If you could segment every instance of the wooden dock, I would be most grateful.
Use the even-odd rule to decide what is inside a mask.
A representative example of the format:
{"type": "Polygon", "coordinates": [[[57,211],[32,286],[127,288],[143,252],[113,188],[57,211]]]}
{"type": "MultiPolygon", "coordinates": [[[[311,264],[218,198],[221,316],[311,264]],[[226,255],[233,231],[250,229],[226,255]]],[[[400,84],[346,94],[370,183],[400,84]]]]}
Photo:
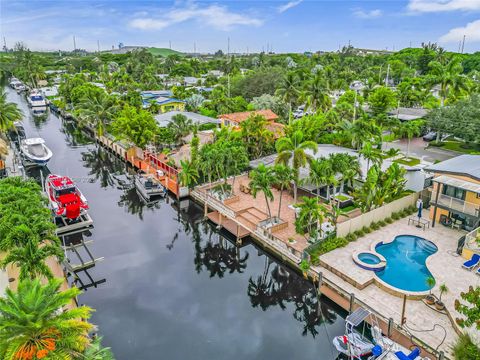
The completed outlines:
{"type": "Polygon", "coordinates": [[[232,220],[222,215],[218,211],[214,211],[207,214],[208,219],[219,226],[219,227],[223,228],[229,232],[234,235],[237,241],[243,238],[247,237],[251,235],[250,231],[239,225],[232,220]]]}

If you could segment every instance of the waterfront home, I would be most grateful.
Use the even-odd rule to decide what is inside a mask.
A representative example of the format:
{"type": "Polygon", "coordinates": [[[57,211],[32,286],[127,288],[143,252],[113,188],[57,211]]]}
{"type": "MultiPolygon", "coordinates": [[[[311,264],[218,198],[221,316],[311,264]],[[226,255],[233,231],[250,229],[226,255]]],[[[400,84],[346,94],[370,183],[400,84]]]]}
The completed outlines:
{"type": "Polygon", "coordinates": [[[199,82],[202,83],[203,81],[204,80],[196,77],[193,77],[185,76],[183,80],[184,87],[185,86],[194,86],[199,84],[199,82]]]}
{"type": "Polygon", "coordinates": [[[172,110],[155,116],[155,119],[160,127],[167,127],[170,122],[171,122],[173,117],[180,114],[185,116],[192,121],[195,125],[213,124],[220,125],[220,120],[206,116],[196,113],[184,111],[172,110]]]}
{"type": "Polygon", "coordinates": [[[470,231],[480,225],[480,155],[463,155],[429,166],[426,170],[430,171],[434,174],[432,187],[430,216],[433,227],[438,223],[470,231]]]}
{"type": "Polygon", "coordinates": [[[241,112],[226,114],[219,115],[218,117],[224,127],[225,126],[239,127],[240,123],[246,120],[253,115],[260,115],[264,117],[268,122],[267,129],[271,131],[277,139],[284,135],[284,125],[276,122],[278,120],[279,116],[275,114],[272,110],[268,109],[264,110],[260,110],[241,112]]]}
{"type": "MultiPolygon", "coordinates": [[[[354,185],[362,183],[365,179],[368,169],[371,164],[356,151],[352,149],[347,148],[330,144],[318,144],[316,154],[309,149],[305,152],[314,159],[327,158],[331,155],[342,153],[354,156],[359,160],[360,168],[360,174],[355,180],[354,185]]],[[[405,179],[406,180],[405,189],[413,191],[422,191],[429,183],[428,179],[432,176],[424,171],[425,164],[421,164],[414,166],[410,166],[398,164],[406,170],[405,179]]],[[[299,190],[312,194],[319,192],[320,196],[325,200],[327,195],[327,184],[318,187],[307,180],[309,176],[309,168],[307,164],[307,167],[303,167],[299,169],[299,176],[301,181],[299,186],[299,190]]],[[[278,155],[277,153],[250,161],[250,167],[255,168],[261,163],[270,166],[274,165],[278,155]]],[[[392,165],[393,161],[386,158],[382,164],[382,170],[385,170],[392,165]]],[[[341,190],[338,184],[336,191],[337,193],[341,190]]]]}
{"type": "Polygon", "coordinates": [[[208,70],[207,76],[210,75],[218,78],[223,76],[224,74],[224,72],[219,70],[210,70],[209,72],[208,70]]]}
{"type": "Polygon", "coordinates": [[[164,113],[170,111],[185,111],[185,101],[177,99],[172,97],[173,93],[169,90],[152,90],[150,91],[143,91],[140,93],[144,109],[150,107],[152,102],[155,102],[159,107],[159,112],[164,113]]]}
{"type": "Polygon", "coordinates": [[[428,113],[428,109],[420,108],[414,108],[398,107],[388,112],[388,115],[393,118],[396,118],[401,121],[409,121],[423,119],[428,113]]]}

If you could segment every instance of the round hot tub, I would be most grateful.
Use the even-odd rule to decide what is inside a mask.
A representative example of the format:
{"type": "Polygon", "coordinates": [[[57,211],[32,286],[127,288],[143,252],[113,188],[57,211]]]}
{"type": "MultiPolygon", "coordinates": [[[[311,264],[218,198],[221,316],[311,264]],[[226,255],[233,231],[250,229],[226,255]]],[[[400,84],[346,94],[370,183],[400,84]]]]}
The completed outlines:
{"type": "Polygon", "coordinates": [[[367,270],[378,271],[384,270],[386,265],[386,259],[381,255],[375,252],[365,251],[364,252],[354,253],[353,255],[353,259],[356,264],[362,268],[367,270]]]}

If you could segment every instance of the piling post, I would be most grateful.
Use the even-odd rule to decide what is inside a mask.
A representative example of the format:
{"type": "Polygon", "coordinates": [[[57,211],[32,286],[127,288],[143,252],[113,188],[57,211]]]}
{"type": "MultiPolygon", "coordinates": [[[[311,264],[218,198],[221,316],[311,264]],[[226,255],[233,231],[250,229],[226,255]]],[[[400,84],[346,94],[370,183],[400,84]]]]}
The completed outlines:
{"type": "Polygon", "coordinates": [[[406,323],[406,319],[405,315],[406,309],[407,295],[404,295],[403,298],[402,312],[401,317],[401,326],[402,326],[406,323]]]}
{"type": "Polygon", "coordinates": [[[350,296],[349,313],[352,313],[354,309],[352,308],[354,308],[355,300],[355,294],[353,293],[351,293],[350,296]]]}
{"type": "Polygon", "coordinates": [[[438,360],[444,360],[445,358],[444,353],[445,352],[441,351],[440,350],[438,360]]]}
{"type": "Polygon", "coordinates": [[[319,272],[318,281],[318,288],[317,293],[318,291],[318,297],[322,296],[321,295],[321,289],[323,282],[323,273],[321,272],[319,272]]]}
{"type": "Polygon", "coordinates": [[[387,336],[390,337],[392,336],[393,330],[394,322],[393,318],[390,317],[388,321],[388,325],[387,336]]]}

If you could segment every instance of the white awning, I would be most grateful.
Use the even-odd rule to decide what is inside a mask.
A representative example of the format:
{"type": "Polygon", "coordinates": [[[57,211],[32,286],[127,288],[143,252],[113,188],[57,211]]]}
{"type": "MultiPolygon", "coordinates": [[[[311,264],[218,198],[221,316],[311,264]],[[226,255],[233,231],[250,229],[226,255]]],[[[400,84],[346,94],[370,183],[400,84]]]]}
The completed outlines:
{"type": "Polygon", "coordinates": [[[435,182],[455,187],[459,188],[479,194],[480,194],[480,184],[464,180],[444,175],[440,176],[432,179],[433,182],[435,182]]]}

